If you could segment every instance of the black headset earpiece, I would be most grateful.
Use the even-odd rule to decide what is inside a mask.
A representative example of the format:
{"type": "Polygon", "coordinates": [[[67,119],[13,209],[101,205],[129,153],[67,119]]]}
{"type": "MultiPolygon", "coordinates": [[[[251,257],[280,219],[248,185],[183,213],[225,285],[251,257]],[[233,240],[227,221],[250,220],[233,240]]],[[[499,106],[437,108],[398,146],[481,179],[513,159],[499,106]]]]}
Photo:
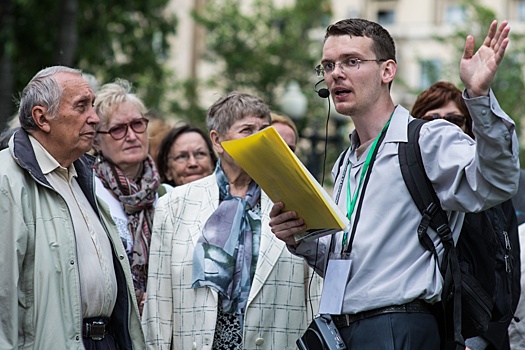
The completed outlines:
{"type": "Polygon", "coordinates": [[[326,88],[322,88],[318,90],[317,91],[317,87],[320,83],[324,82],[324,79],[322,79],[314,85],[314,90],[318,95],[319,97],[324,98],[328,98],[330,94],[329,90],[326,88]]]}

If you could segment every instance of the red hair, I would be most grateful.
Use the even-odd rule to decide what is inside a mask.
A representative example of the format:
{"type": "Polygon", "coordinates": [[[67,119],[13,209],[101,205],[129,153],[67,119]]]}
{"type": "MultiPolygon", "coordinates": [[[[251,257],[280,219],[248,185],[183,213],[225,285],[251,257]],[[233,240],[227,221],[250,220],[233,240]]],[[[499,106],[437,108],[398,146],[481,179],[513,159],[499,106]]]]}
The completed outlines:
{"type": "Polygon", "coordinates": [[[459,110],[466,118],[466,133],[473,138],[474,138],[472,131],[472,119],[462,96],[462,92],[453,84],[445,81],[439,81],[430,86],[429,88],[420,93],[415,102],[411,112],[412,116],[421,119],[430,110],[441,108],[451,101],[455,103],[459,110]]]}

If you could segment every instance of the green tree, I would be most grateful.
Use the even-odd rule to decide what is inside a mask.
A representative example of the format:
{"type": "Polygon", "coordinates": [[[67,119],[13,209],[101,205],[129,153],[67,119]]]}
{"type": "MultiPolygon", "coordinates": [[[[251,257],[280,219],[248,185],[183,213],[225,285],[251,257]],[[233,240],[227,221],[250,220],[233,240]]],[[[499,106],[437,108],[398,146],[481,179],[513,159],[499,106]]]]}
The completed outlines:
{"type": "Polygon", "coordinates": [[[0,9],[0,61],[2,65],[0,72],[0,130],[4,127],[6,122],[15,111],[13,100],[36,72],[44,67],[59,64],[81,68],[86,72],[93,74],[103,83],[119,77],[131,80],[149,108],[159,108],[166,85],[167,75],[163,67],[168,47],[167,36],[175,32],[176,18],[166,16],[164,9],[169,0],[132,0],[124,1],[110,0],[102,1],[72,0],[50,1],[3,0],[0,9]]]}
{"type": "Polygon", "coordinates": [[[313,68],[319,59],[320,45],[314,48],[310,37],[311,29],[321,27],[324,16],[329,14],[328,2],[324,0],[302,0],[290,7],[278,8],[269,0],[254,0],[249,13],[241,10],[241,0],[211,0],[202,13],[194,13],[195,19],[206,28],[207,52],[205,59],[214,62],[218,61],[224,63],[224,69],[219,71],[207,83],[221,86],[226,91],[242,89],[250,89],[257,93],[271,105],[276,105],[279,90],[291,80],[296,80],[311,93],[311,83],[314,72],[313,68]]]}
{"type": "MultiPolygon", "coordinates": [[[[326,106],[327,100],[319,98],[313,90],[313,84],[319,79],[315,77],[314,66],[321,60],[322,38],[312,36],[313,30],[326,27],[331,16],[330,0],[306,0],[296,1],[294,6],[276,7],[272,0],[254,0],[248,12],[241,4],[242,0],[210,0],[202,12],[194,13],[194,19],[206,29],[206,54],[204,59],[216,63],[217,72],[207,80],[199,83],[219,89],[225,92],[235,90],[248,91],[264,99],[274,111],[279,112],[279,102],[285,88],[291,80],[297,81],[308,100],[308,106],[305,118],[298,122],[299,129],[315,129],[314,131],[324,135],[324,120],[326,116],[326,106]]],[[[333,164],[334,154],[341,152],[330,145],[327,163],[333,164]]],[[[309,149],[306,155],[303,149],[298,151],[302,159],[311,159],[313,150],[309,149]]],[[[202,120],[202,114],[193,117],[202,120]]],[[[323,140],[319,140],[322,148],[323,140]]],[[[315,154],[322,153],[318,149],[315,154]]]]}

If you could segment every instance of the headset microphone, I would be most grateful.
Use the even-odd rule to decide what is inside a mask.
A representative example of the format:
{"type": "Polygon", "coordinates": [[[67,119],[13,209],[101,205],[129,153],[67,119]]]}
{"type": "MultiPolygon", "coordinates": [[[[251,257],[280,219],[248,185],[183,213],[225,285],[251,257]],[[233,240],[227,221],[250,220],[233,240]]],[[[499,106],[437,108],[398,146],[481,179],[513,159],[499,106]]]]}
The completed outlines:
{"type": "Polygon", "coordinates": [[[324,82],[324,79],[322,79],[314,85],[314,90],[318,95],[319,97],[324,98],[328,98],[330,94],[329,90],[325,88],[320,88],[322,89],[317,90],[317,86],[321,83],[324,82]]]}

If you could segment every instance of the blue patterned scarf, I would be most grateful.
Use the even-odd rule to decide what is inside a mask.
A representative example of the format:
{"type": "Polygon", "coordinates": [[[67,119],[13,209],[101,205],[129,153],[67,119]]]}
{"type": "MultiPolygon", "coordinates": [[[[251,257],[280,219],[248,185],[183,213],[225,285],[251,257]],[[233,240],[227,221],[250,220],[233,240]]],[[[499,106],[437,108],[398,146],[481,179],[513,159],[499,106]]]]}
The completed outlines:
{"type": "Polygon", "coordinates": [[[243,313],[246,306],[257,262],[260,243],[260,213],[256,213],[256,205],[259,201],[261,192],[260,187],[252,180],[245,198],[236,197],[231,195],[229,189],[229,182],[223,172],[219,161],[215,172],[220,194],[220,204],[213,214],[209,217],[203,229],[202,235],[195,246],[193,260],[192,288],[196,288],[208,286],[216,290],[221,297],[223,311],[227,313],[243,313]]]}

